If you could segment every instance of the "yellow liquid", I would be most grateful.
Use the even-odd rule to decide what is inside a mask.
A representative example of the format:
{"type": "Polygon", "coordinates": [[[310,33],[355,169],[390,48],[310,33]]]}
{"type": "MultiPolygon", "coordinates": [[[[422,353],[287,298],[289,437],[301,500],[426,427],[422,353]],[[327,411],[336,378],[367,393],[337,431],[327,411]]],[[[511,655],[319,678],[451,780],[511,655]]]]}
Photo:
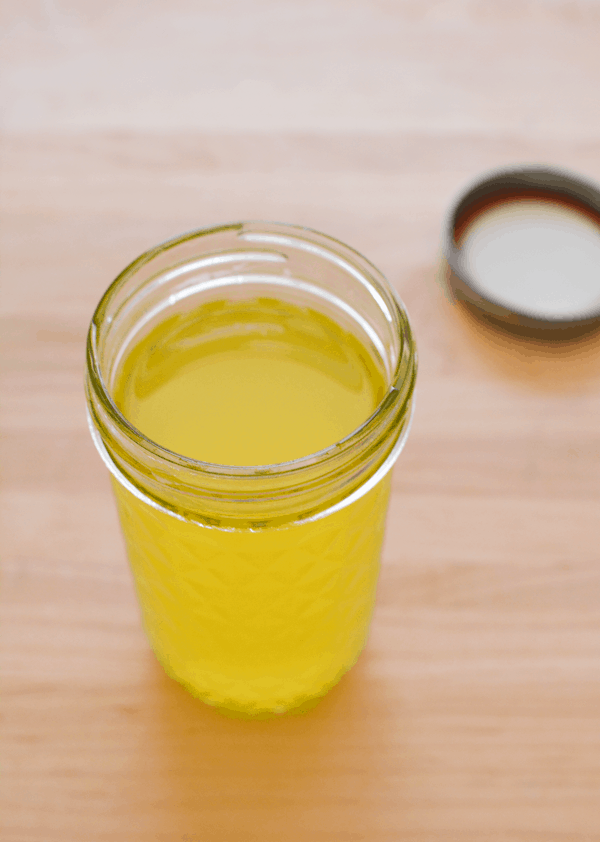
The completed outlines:
{"type": "MultiPolygon", "coordinates": [[[[288,710],[324,693],[355,661],[364,644],[374,600],[389,487],[389,478],[347,507],[315,521],[263,529],[221,529],[179,519],[149,505],[115,481],[117,501],[147,631],[157,655],[168,672],[206,702],[249,715],[288,710]]],[[[240,303],[215,302],[158,324],[126,357],[117,379],[114,398],[122,412],[145,436],[176,452],[200,460],[229,465],[265,465],[312,454],[344,438],[368,418],[384,395],[385,383],[378,365],[357,338],[320,313],[266,298],[240,303]]]]}

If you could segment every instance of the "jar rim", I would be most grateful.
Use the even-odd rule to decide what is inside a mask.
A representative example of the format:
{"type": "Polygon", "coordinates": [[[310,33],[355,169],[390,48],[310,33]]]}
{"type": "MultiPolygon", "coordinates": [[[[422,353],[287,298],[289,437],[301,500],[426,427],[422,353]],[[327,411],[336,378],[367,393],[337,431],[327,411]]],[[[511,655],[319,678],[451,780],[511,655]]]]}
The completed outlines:
{"type": "Polygon", "coordinates": [[[412,331],[406,310],[398,293],[373,264],[359,252],[335,238],[311,228],[284,223],[253,220],[225,224],[208,228],[196,229],[165,241],[144,252],[123,269],[103,294],[93,314],[87,338],[87,371],[91,388],[110,419],[149,455],[177,468],[182,468],[197,474],[230,479],[273,478],[291,478],[318,464],[323,466],[338,459],[367,437],[380,422],[382,415],[393,414],[398,405],[408,403],[413,394],[416,375],[416,349],[412,331]],[[394,315],[402,339],[395,367],[386,393],[366,420],[342,439],[318,451],[292,460],[270,464],[242,466],[213,463],[192,458],[168,449],[146,436],[126,418],[117,406],[102,375],[99,357],[98,331],[108,307],[125,284],[137,271],[160,255],[189,241],[227,231],[243,231],[255,226],[273,233],[292,236],[297,240],[315,243],[342,261],[354,273],[359,272],[365,281],[372,285],[394,315]],[[410,359],[409,378],[403,378],[403,356],[407,351],[410,359]]]}

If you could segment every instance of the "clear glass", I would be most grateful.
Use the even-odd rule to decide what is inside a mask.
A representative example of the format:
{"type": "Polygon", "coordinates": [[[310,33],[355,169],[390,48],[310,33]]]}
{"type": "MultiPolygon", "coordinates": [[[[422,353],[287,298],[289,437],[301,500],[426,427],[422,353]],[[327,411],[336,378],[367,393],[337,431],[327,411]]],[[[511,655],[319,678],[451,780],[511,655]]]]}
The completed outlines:
{"type": "Polygon", "coordinates": [[[260,715],[291,710],[323,695],[354,664],[364,645],[373,608],[390,483],[390,470],[408,435],[416,373],[416,350],[406,312],[391,286],[367,260],[344,244],[309,229],[270,223],[241,223],[188,234],[163,244],[137,258],[109,287],[93,316],[88,337],[86,383],[91,434],[112,478],[118,509],[148,637],[165,670],[205,702],[244,715],[260,715]],[[323,450],[289,462],[255,467],[224,466],[198,461],[173,452],[148,439],[122,416],[113,398],[119,366],[129,350],[165,318],[215,300],[255,300],[262,295],[321,312],[356,336],[382,368],[387,391],[371,416],[348,436],[323,450]]]}

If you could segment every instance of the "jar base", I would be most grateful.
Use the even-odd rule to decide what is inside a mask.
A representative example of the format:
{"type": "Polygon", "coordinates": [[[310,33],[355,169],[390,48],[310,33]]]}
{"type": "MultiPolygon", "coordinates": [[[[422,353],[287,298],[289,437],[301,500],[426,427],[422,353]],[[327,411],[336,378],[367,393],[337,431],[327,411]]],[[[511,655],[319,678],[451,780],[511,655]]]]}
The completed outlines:
{"type": "Polygon", "coordinates": [[[338,671],[333,678],[320,686],[318,690],[304,694],[298,693],[291,697],[287,703],[269,702],[262,704],[258,702],[241,702],[232,698],[224,698],[216,699],[215,694],[209,691],[203,691],[190,681],[182,676],[180,672],[163,656],[155,651],[155,656],[167,675],[178,683],[193,696],[225,717],[244,720],[264,720],[277,719],[284,715],[301,715],[313,709],[319,702],[341,679],[355,664],[360,652],[352,662],[338,671]]]}

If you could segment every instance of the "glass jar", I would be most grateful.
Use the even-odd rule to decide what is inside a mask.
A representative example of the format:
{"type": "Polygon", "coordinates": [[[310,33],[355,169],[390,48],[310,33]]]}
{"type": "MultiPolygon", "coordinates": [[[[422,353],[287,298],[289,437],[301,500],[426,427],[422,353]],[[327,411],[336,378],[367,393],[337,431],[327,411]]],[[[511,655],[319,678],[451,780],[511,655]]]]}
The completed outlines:
{"type": "Polygon", "coordinates": [[[165,670],[205,702],[248,716],[290,710],[322,695],[353,665],[364,645],[373,608],[390,483],[390,470],[406,439],[410,423],[416,368],[416,350],[406,312],[391,286],[365,258],[342,243],[308,229],[269,223],[240,223],[195,232],[173,239],[143,254],[120,274],[102,298],[91,321],[87,349],[87,394],[91,435],[112,477],[119,514],[148,637],[165,670]],[[167,318],[218,301],[249,302],[268,299],[323,314],[359,341],[377,363],[385,382],[385,393],[370,417],[349,435],[316,453],[278,464],[239,467],[203,462],[172,451],[144,436],[120,411],[114,396],[120,368],[129,351],[167,318]]]}

